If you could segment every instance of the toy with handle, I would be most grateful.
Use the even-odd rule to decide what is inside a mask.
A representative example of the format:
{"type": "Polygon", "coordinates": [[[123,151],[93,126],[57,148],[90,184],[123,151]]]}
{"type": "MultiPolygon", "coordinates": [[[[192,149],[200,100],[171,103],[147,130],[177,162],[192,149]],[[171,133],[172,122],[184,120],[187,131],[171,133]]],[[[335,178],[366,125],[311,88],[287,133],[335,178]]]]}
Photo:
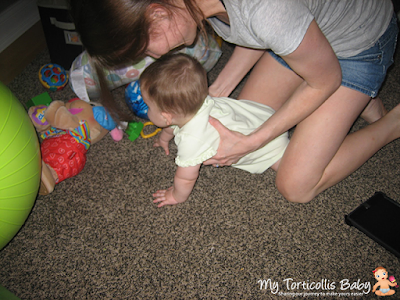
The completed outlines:
{"type": "Polygon", "coordinates": [[[152,122],[146,122],[142,125],[144,126],[141,132],[141,136],[144,138],[149,138],[154,136],[163,129],[159,128],[156,129],[152,132],[148,134],[145,134],[143,130],[144,130],[144,127],[154,125],[152,122]]]}
{"type": "MultiPolygon", "coordinates": [[[[392,275],[390,276],[388,277],[390,278],[388,278],[391,283],[396,283],[396,280],[394,276],[392,275]]],[[[398,288],[399,287],[397,283],[395,287],[396,288],[398,288]]]]}
{"type": "Polygon", "coordinates": [[[141,122],[135,122],[133,121],[128,123],[127,129],[125,131],[128,135],[128,139],[132,141],[136,140],[139,136],[140,135],[144,138],[149,138],[154,136],[159,132],[161,131],[161,127],[156,129],[152,132],[148,134],[144,134],[144,128],[147,126],[155,125],[151,122],[145,122],[144,124],[141,122]]]}

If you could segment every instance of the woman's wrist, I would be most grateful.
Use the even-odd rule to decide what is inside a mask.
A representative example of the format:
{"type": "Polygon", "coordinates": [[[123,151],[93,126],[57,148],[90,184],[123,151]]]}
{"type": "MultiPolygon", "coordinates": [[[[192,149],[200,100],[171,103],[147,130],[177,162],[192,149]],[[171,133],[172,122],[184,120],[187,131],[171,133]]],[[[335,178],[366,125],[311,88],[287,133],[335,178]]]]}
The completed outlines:
{"type": "Polygon", "coordinates": [[[258,50],[236,46],[228,62],[223,69],[209,89],[210,95],[216,97],[228,97],[244,77],[260,58],[265,52],[265,50],[258,50]]]}
{"type": "Polygon", "coordinates": [[[217,78],[215,82],[209,87],[209,95],[213,97],[228,97],[231,93],[235,87],[236,86],[229,86],[230,81],[226,81],[220,80],[217,78]]]}
{"type": "Polygon", "coordinates": [[[247,136],[248,138],[249,139],[245,142],[251,147],[251,152],[255,151],[263,147],[270,142],[273,138],[270,138],[270,136],[264,132],[260,130],[256,130],[247,136]]]}

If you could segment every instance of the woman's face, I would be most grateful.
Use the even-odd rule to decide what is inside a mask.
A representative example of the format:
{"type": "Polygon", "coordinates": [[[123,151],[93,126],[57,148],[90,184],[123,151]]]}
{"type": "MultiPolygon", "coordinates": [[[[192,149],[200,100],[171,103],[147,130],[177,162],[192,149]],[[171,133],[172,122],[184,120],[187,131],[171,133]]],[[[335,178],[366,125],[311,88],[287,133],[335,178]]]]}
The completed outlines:
{"type": "Polygon", "coordinates": [[[158,58],[172,50],[182,45],[189,46],[193,44],[197,35],[197,26],[193,19],[188,14],[185,10],[179,11],[179,13],[171,16],[162,8],[158,8],[158,11],[153,12],[154,19],[150,33],[150,40],[145,54],[154,58],[158,58]]]}

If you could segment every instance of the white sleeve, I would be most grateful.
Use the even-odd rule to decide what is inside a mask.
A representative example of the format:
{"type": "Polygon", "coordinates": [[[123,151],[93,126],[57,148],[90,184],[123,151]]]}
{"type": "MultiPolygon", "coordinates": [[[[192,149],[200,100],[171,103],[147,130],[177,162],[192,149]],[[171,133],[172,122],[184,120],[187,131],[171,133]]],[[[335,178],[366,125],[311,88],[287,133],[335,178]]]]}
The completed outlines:
{"type": "Polygon", "coordinates": [[[176,164],[181,167],[185,167],[194,166],[202,163],[216,154],[219,144],[220,139],[218,133],[209,135],[204,135],[201,137],[207,137],[202,139],[197,137],[193,135],[185,134],[179,134],[175,136],[175,142],[177,146],[178,150],[177,156],[175,160],[176,164]]]}

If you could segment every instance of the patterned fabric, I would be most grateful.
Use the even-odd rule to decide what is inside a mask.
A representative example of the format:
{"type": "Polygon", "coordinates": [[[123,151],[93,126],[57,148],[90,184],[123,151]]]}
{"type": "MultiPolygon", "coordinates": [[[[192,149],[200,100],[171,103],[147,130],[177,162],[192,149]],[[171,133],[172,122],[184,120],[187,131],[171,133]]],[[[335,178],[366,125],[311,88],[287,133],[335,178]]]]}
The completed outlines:
{"type": "Polygon", "coordinates": [[[75,176],[81,172],[85,165],[86,161],[86,153],[87,151],[85,147],[82,143],[78,143],[77,140],[70,135],[65,134],[58,137],[54,137],[44,140],[41,146],[42,160],[52,168],[54,169],[58,176],[56,183],[58,183],[68,178],[75,176]]]}
{"type": "Polygon", "coordinates": [[[85,149],[88,150],[90,146],[91,141],[90,137],[90,133],[88,125],[86,121],[80,121],[80,126],[71,131],[67,131],[76,141],[84,145],[85,149]]]}
{"type": "Polygon", "coordinates": [[[52,126],[50,129],[40,135],[42,139],[46,139],[50,138],[57,137],[67,134],[71,135],[77,142],[82,143],[87,151],[90,146],[91,141],[90,136],[90,131],[88,125],[86,121],[82,120],[81,122],[80,120],[80,126],[72,130],[73,131],[58,129],[52,126]]]}
{"type": "Polygon", "coordinates": [[[67,132],[64,130],[58,129],[54,127],[51,127],[50,129],[40,135],[43,140],[48,138],[55,137],[65,134],[67,132]]]}
{"type": "MultiPolygon", "coordinates": [[[[92,64],[91,59],[86,51],[85,51],[77,57],[72,64],[70,71],[70,86],[77,96],[81,99],[89,102],[91,98],[97,98],[100,94],[100,86],[98,78],[92,64]]],[[[211,35],[208,35],[207,42],[201,35],[193,47],[186,47],[178,51],[197,58],[207,71],[209,71],[216,64],[222,53],[220,46],[218,43],[218,39],[211,35]]],[[[108,87],[111,90],[129,83],[138,80],[140,75],[147,66],[154,62],[154,58],[148,56],[135,64],[126,66],[116,69],[103,69],[108,87]]]]}
{"type": "Polygon", "coordinates": [[[54,169],[58,176],[56,183],[58,183],[68,178],[75,176],[81,172],[85,165],[86,161],[86,153],[91,144],[89,128],[86,121],[81,121],[80,126],[70,131],[66,131],[53,128],[42,134],[43,141],[41,145],[42,160],[52,168],[54,169]]]}

